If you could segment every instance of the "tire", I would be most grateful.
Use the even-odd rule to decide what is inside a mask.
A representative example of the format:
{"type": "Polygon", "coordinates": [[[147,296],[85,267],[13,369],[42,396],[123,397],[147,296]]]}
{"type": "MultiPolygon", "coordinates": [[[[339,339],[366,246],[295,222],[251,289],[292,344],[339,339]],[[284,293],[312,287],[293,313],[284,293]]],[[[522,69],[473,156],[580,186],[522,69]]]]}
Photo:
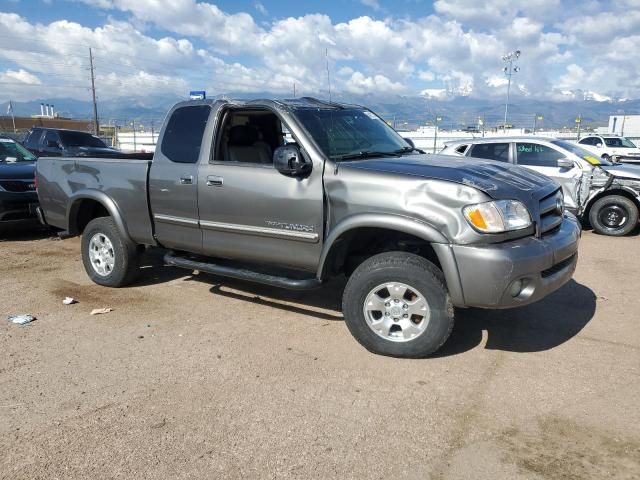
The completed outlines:
{"type": "Polygon", "coordinates": [[[387,252],[370,257],[358,266],[348,281],[343,296],[343,313],[347,327],[356,340],[372,353],[395,357],[420,358],[436,352],[445,342],[451,333],[454,323],[454,312],[442,272],[432,263],[420,256],[403,252],[387,252]]]}
{"type": "Polygon", "coordinates": [[[86,272],[93,282],[108,287],[120,287],[130,284],[135,278],[139,271],[139,251],[137,245],[122,236],[111,217],[100,217],[90,221],[83,232],[81,249],[84,267],[86,272]]]}
{"type": "Polygon", "coordinates": [[[604,154],[600,157],[604,160],[610,160],[610,156],[608,154],[604,154]]]}
{"type": "Polygon", "coordinates": [[[600,234],[612,236],[624,236],[631,232],[637,225],[639,216],[638,209],[634,202],[627,198],[619,195],[608,195],[596,201],[592,206],[589,215],[589,220],[594,230],[600,234]]]}

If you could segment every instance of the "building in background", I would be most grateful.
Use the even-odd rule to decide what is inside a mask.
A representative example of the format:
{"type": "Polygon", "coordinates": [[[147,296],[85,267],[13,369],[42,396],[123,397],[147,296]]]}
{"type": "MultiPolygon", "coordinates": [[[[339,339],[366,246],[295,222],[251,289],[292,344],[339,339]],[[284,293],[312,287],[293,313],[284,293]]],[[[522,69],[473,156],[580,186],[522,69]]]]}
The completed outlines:
{"type": "Polygon", "coordinates": [[[608,133],[614,133],[623,136],[633,138],[640,138],[640,115],[614,115],[609,117],[608,133]]]}

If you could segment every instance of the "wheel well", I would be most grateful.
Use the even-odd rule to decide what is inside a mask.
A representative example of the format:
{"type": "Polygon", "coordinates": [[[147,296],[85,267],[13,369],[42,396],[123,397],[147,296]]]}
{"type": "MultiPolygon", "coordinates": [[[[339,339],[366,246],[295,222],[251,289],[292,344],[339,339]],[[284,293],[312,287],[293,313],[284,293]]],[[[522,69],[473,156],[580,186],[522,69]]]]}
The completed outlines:
{"type": "Polygon", "coordinates": [[[637,198],[633,196],[630,192],[622,189],[612,189],[610,190],[606,190],[600,193],[591,199],[585,210],[584,217],[588,222],[590,212],[592,207],[596,201],[607,196],[616,195],[623,196],[627,198],[633,202],[640,211],[640,203],[637,198]]]}
{"type": "Polygon", "coordinates": [[[439,260],[433,248],[429,242],[419,237],[399,231],[377,228],[362,227],[345,232],[335,241],[330,250],[325,261],[325,266],[323,270],[323,277],[325,278],[343,273],[349,276],[363,261],[372,256],[380,253],[392,251],[404,251],[418,255],[430,261],[442,270],[439,260]]]}
{"type": "Polygon", "coordinates": [[[101,217],[108,217],[111,215],[104,205],[97,201],[92,199],[81,199],[74,206],[70,218],[69,231],[73,234],[81,234],[84,230],[87,224],[93,219],[101,217]]]}

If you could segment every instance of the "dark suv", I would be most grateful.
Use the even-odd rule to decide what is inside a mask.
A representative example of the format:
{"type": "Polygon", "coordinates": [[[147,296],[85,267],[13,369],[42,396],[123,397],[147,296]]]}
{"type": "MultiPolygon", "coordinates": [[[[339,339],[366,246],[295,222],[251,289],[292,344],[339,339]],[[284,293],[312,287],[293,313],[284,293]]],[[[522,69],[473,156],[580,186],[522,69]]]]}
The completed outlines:
{"type": "Polygon", "coordinates": [[[39,157],[44,156],[66,156],[75,157],[79,156],[100,157],[107,157],[119,155],[119,151],[108,146],[98,137],[86,132],[70,130],[49,128],[33,128],[27,135],[24,141],[25,146],[34,154],[39,157]]]}
{"type": "Polygon", "coordinates": [[[11,138],[0,136],[0,226],[6,222],[35,219],[38,202],[35,181],[35,169],[36,157],[11,138]]]}

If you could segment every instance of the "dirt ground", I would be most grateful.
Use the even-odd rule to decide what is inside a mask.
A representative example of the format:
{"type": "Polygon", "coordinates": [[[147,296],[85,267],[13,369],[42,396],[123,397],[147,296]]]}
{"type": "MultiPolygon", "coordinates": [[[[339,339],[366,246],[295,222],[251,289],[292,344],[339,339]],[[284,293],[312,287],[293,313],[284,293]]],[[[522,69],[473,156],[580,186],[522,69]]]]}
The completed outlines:
{"type": "Polygon", "coordinates": [[[142,280],[126,289],[108,289],[91,284],[81,265],[78,238],[60,241],[44,233],[0,232],[0,315],[29,312],[39,319],[25,328],[0,321],[0,479],[198,478],[537,479],[640,479],[640,237],[611,239],[584,232],[575,280],[543,301],[516,311],[458,310],[452,336],[437,357],[421,360],[401,360],[372,355],[360,347],[345,328],[338,310],[340,282],[312,293],[292,293],[165,267],[158,252],[146,254],[142,280]],[[110,314],[90,316],[92,308],[113,307],[110,314]],[[80,303],[64,307],[64,296],[75,297],[80,303]]]}

